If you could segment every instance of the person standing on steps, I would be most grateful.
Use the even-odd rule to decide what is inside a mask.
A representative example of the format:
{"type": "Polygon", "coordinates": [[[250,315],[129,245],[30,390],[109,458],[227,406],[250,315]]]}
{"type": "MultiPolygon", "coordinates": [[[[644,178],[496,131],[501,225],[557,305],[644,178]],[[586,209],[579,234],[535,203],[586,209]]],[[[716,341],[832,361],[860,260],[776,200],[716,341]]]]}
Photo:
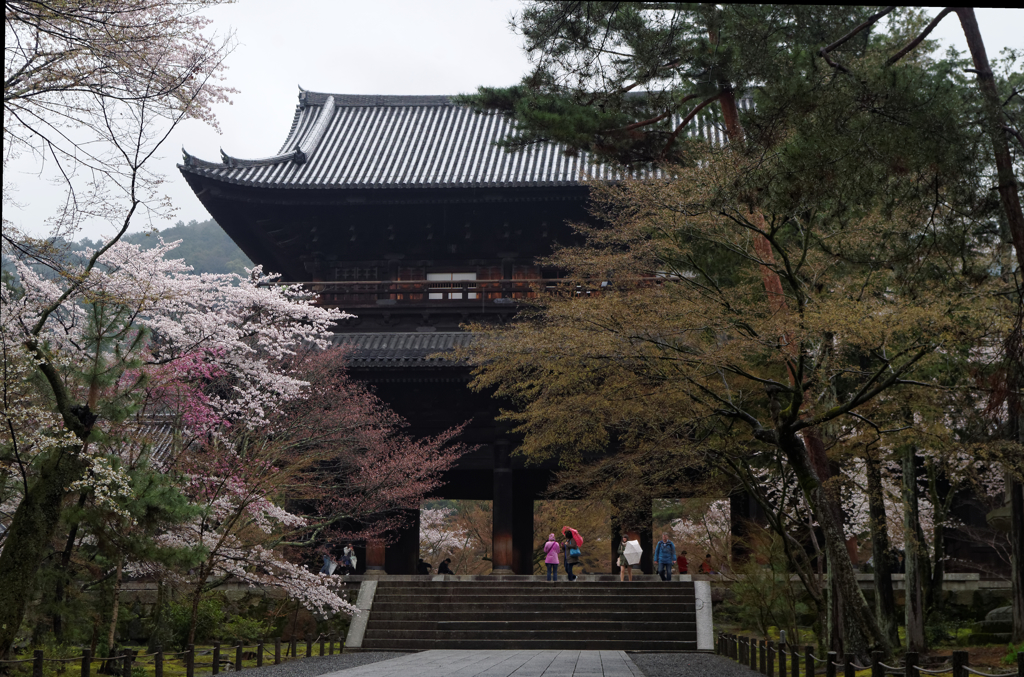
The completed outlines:
{"type": "Polygon", "coordinates": [[[438,565],[437,572],[440,575],[453,575],[454,573],[450,568],[451,558],[446,558],[438,565]]]}
{"type": "Polygon", "coordinates": [[[576,544],[570,531],[562,546],[565,550],[565,557],[564,564],[568,581],[575,581],[577,577],[573,573],[573,567],[580,563],[581,552],[579,548],[576,544]]]}
{"type": "Polygon", "coordinates": [[[625,555],[625,548],[628,541],[628,535],[623,534],[618,550],[618,562],[620,569],[620,582],[624,581],[628,574],[629,581],[633,581],[632,574],[632,567],[628,562],[625,555]]]}
{"type": "Polygon", "coordinates": [[[655,549],[654,558],[658,568],[658,572],[662,581],[667,582],[671,581],[672,575],[672,567],[676,559],[676,551],[674,543],[669,539],[667,533],[663,533],[661,539],[657,544],[655,549]]]}
{"type": "Polygon", "coordinates": [[[352,543],[348,543],[343,550],[343,564],[347,570],[346,575],[356,573],[357,563],[357,558],[352,543]]]}
{"type": "Polygon", "coordinates": [[[688,568],[687,551],[683,550],[677,557],[677,564],[678,570],[680,574],[688,574],[688,568]]]}
{"type": "Polygon", "coordinates": [[[545,560],[547,576],[546,581],[557,582],[557,572],[559,564],[559,558],[560,546],[555,537],[555,533],[550,533],[547,541],[544,546],[544,551],[546,554],[545,560]]]}

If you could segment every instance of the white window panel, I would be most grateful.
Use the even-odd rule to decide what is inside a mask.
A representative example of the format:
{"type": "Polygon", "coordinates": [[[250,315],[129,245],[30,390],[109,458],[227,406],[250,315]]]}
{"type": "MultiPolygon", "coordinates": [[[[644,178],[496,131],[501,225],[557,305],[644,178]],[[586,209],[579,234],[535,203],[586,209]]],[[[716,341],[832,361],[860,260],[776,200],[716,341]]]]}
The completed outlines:
{"type": "MultiPolygon", "coordinates": [[[[429,293],[427,297],[431,300],[444,300],[444,290],[462,289],[459,285],[453,283],[461,281],[475,281],[477,278],[475,272],[452,272],[450,273],[427,273],[426,278],[430,283],[429,287],[433,290],[442,290],[439,292],[429,293]]],[[[450,293],[449,298],[455,300],[461,300],[464,294],[460,292],[458,293],[450,293]]],[[[470,300],[477,299],[477,294],[471,292],[464,295],[470,300]]]]}

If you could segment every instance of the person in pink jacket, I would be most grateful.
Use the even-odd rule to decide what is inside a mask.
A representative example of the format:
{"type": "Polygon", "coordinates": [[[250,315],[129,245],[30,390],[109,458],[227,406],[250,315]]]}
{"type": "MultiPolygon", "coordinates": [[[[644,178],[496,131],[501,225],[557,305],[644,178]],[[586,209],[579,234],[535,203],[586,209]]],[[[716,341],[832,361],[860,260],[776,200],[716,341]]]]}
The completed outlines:
{"type": "Polygon", "coordinates": [[[558,581],[558,574],[560,545],[557,541],[554,533],[550,533],[547,541],[544,546],[544,551],[546,554],[545,560],[547,573],[546,581],[558,581]]]}

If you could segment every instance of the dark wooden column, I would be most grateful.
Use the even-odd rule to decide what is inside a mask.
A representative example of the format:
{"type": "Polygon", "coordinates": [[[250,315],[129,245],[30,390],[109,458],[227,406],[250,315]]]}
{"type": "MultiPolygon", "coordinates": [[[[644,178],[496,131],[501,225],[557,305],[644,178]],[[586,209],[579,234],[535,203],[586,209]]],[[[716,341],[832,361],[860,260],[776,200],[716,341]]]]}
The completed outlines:
{"type": "MultiPolygon", "coordinates": [[[[420,522],[420,512],[417,508],[403,511],[406,525],[398,531],[394,542],[387,546],[385,556],[385,569],[389,575],[415,575],[419,556],[420,522]]],[[[437,563],[431,563],[436,567],[437,563]]]]}
{"type": "Polygon", "coordinates": [[[533,488],[527,481],[514,481],[515,492],[513,496],[513,523],[512,527],[513,543],[513,572],[518,575],[533,575],[533,558],[534,544],[533,540],[534,512],[534,495],[533,488]]]}
{"type": "Polygon", "coordinates": [[[510,466],[510,445],[507,440],[499,439],[494,445],[493,495],[492,514],[492,573],[509,575],[513,573],[514,553],[513,540],[514,516],[513,502],[514,498],[513,483],[513,472],[510,466]]]}
{"type": "Polygon", "coordinates": [[[366,566],[365,575],[374,576],[381,576],[386,575],[385,570],[385,544],[381,541],[373,540],[366,543],[366,566]]]}

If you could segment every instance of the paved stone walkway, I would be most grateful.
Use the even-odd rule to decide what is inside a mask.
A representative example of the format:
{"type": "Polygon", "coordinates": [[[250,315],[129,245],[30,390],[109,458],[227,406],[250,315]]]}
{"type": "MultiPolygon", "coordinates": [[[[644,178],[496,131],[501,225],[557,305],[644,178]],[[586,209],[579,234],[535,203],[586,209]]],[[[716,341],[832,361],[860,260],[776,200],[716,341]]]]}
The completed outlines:
{"type": "Polygon", "coordinates": [[[497,650],[493,651],[432,650],[330,673],[323,677],[596,677],[645,677],[623,651],[577,651],[497,650]]]}

